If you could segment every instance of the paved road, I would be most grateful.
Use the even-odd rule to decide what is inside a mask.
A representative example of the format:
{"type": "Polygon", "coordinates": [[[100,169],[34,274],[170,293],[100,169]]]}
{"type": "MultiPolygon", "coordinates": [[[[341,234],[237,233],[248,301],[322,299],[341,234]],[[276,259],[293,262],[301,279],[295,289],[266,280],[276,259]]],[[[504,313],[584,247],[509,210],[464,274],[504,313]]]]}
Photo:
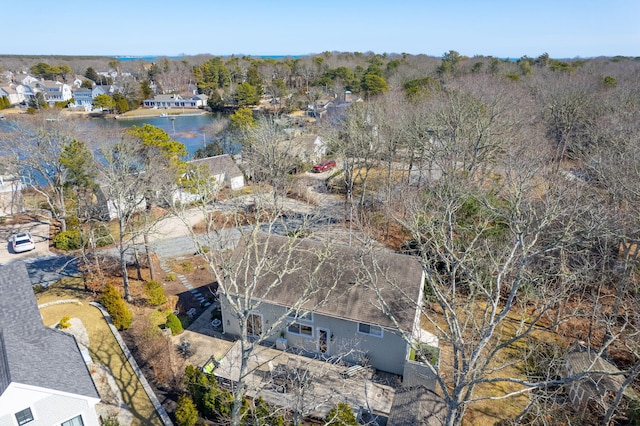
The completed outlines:
{"type": "Polygon", "coordinates": [[[79,274],[78,267],[78,263],[75,257],[67,255],[53,255],[44,257],[26,259],[22,261],[26,264],[29,276],[33,285],[41,285],[46,287],[52,283],[58,281],[62,278],[76,276],[79,274]]]}

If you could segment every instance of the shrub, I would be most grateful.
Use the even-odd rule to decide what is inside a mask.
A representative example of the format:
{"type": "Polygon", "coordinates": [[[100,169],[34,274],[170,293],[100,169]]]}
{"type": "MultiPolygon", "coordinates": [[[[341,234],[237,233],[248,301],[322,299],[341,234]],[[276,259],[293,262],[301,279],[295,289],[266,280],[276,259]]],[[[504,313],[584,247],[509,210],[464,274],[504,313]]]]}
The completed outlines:
{"type": "Polygon", "coordinates": [[[194,270],[194,266],[191,262],[185,261],[186,262],[182,262],[181,265],[183,272],[188,273],[193,271],[194,270]]]}
{"type": "Polygon", "coordinates": [[[113,323],[116,328],[120,330],[128,329],[131,325],[133,320],[133,315],[126,305],[126,304],[117,288],[108,283],[102,293],[100,301],[110,315],[113,323]]]}
{"type": "Polygon", "coordinates": [[[80,227],[80,222],[78,217],[73,215],[71,216],[66,217],[66,225],[67,229],[79,229],[80,227]]]}
{"type": "Polygon", "coordinates": [[[82,241],[80,231],[77,229],[68,229],[67,231],[61,232],[54,237],[53,241],[54,245],[57,249],[64,250],[74,250],[78,249],[82,247],[82,241]]]}
{"type": "Polygon", "coordinates": [[[149,281],[144,283],[144,288],[145,294],[148,300],[148,303],[153,306],[157,306],[166,303],[167,299],[166,298],[165,291],[161,283],[157,281],[149,281]]]}
{"type": "Polygon", "coordinates": [[[166,275],[165,279],[170,282],[175,281],[176,277],[176,274],[174,272],[170,272],[166,275]]]}
{"type": "Polygon", "coordinates": [[[352,426],[356,426],[359,424],[354,414],[352,408],[348,404],[344,403],[339,403],[335,406],[334,406],[324,419],[326,425],[352,426]]]}
{"type": "Polygon", "coordinates": [[[120,424],[118,418],[114,415],[109,415],[109,416],[103,419],[102,420],[102,426],[120,426],[120,424]]]}
{"type": "Polygon", "coordinates": [[[174,414],[175,414],[176,424],[179,426],[194,426],[198,419],[198,412],[194,403],[192,399],[186,395],[181,395],[179,398],[174,414]]]}
{"type": "Polygon", "coordinates": [[[182,333],[183,332],[183,328],[182,324],[180,320],[175,314],[172,313],[167,316],[166,325],[166,327],[169,328],[174,336],[182,333]]]}
{"type": "Polygon", "coordinates": [[[59,322],[58,327],[60,329],[67,329],[71,325],[69,321],[70,321],[70,317],[68,316],[63,316],[59,322]]]}
{"type": "Polygon", "coordinates": [[[203,245],[202,244],[196,254],[200,255],[209,253],[210,251],[210,250],[209,246],[203,245]]]}
{"type": "Polygon", "coordinates": [[[105,225],[101,224],[94,231],[94,240],[97,247],[103,247],[112,244],[114,240],[108,229],[105,225]]]}

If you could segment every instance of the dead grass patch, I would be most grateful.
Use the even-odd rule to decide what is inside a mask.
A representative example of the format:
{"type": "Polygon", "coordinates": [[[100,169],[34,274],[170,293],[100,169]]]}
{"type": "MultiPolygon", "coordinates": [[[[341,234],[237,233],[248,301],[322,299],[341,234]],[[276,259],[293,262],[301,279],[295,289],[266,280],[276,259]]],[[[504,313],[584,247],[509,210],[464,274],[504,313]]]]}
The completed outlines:
{"type": "MultiPolygon", "coordinates": [[[[493,425],[501,420],[510,419],[519,415],[529,402],[529,396],[527,392],[500,400],[482,400],[471,404],[467,410],[463,425],[493,425]]],[[[555,334],[543,331],[535,331],[530,334],[531,339],[518,341],[513,347],[501,350],[489,365],[487,378],[513,378],[527,380],[524,363],[527,361],[521,357],[525,349],[522,345],[528,345],[530,341],[558,343],[558,339],[555,334]]],[[[498,398],[523,389],[521,385],[511,382],[503,381],[501,382],[481,384],[476,386],[473,393],[473,398],[498,398]]],[[[513,337],[522,321],[527,321],[529,316],[526,312],[514,309],[507,318],[496,330],[494,339],[504,341],[513,337]]],[[[440,372],[446,382],[448,378],[448,372],[453,371],[453,351],[451,345],[441,340],[440,345],[440,372]]],[[[483,304],[478,303],[474,309],[462,308],[457,313],[460,322],[464,323],[469,315],[480,315],[484,308],[483,304]]],[[[442,313],[438,306],[434,304],[432,308],[433,313],[431,317],[440,328],[447,329],[442,313]]],[[[423,329],[435,333],[434,325],[424,315],[421,322],[423,329]]],[[[469,342],[474,337],[469,333],[469,342]]]]}

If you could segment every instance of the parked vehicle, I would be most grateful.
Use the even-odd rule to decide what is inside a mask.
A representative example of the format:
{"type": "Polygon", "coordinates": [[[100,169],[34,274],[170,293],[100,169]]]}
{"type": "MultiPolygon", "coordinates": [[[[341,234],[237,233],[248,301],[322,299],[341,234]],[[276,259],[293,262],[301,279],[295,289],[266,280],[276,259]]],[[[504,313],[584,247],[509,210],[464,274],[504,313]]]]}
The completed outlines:
{"type": "Polygon", "coordinates": [[[32,235],[28,232],[21,233],[15,234],[11,237],[11,242],[12,248],[15,253],[19,253],[29,251],[35,249],[35,243],[32,235]]]}
{"type": "Polygon", "coordinates": [[[332,169],[332,168],[336,167],[336,162],[333,160],[325,160],[320,163],[313,166],[313,171],[317,173],[332,169]]]}

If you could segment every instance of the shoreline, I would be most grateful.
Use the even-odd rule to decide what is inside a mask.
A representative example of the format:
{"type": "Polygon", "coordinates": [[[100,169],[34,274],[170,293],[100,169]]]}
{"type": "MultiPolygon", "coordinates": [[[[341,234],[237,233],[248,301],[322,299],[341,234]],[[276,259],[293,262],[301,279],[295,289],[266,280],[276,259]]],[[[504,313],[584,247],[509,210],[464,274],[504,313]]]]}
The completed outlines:
{"type": "MultiPolygon", "coordinates": [[[[66,115],[79,117],[102,118],[109,119],[113,118],[121,120],[124,119],[139,119],[159,117],[173,118],[183,116],[196,116],[212,114],[208,111],[197,109],[198,110],[168,109],[149,109],[139,108],[122,114],[104,114],[95,112],[77,111],[66,109],[60,109],[59,111],[66,115]]],[[[14,108],[0,109],[0,117],[6,118],[10,116],[29,114],[26,109],[14,108]]],[[[55,110],[55,107],[49,110],[55,110]]]]}
{"type": "Polygon", "coordinates": [[[196,112],[187,112],[167,110],[157,110],[158,112],[153,112],[148,110],[138,109],[132,111],[144,111],[144,114],[140,113],[132,114],[127,114],[128,112],[123,114],[107,115],[106,117],[112,117],[119,120],[133,119],[146,118],[153,118],[157,117],[170,118],[192,116],[198,116],[210,114],[210,113],[206,111],[196,112]],[[152,112],[148,114],[147,111],[152,112]]]}

